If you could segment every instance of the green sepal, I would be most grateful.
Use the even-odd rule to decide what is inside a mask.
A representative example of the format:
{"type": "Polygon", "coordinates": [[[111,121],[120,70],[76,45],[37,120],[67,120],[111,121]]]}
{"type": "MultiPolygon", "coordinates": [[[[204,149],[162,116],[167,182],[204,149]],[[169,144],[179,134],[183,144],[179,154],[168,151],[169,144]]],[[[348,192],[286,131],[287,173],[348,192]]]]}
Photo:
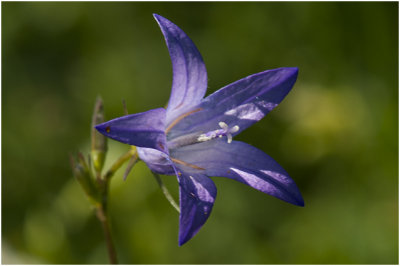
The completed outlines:
{"type": "Polygon", "coordinates": [[[93,204],[97,206],[101,204],[101,200],[100,189],[95,181],[91,171],[82,154],[83,153],[78,153],[78,159],[76,163],[73,157],[70,158],[74,176],[77,180],[80,185],[91,202],[93,204]]]}
{"type": "Polygon", "coordinates": [[[103,102],[101,98],[97,97],[95,105],[92,119],[91,130],[91,154],[95,170],[97,173],[101,173],[102,167],[103,169],[106,153],[108,148],[107,145],[107,137],[99,133],[95,128],[95,126],[104,122],[104,113],[103,102]]]}
{"type": "Polygon", "coordinates": [[[106,152],[97,150],[92,150],[91,153],[91,157],[95,171],[98,173],[100,173],[104,165],[106,154],[106,152]]]}

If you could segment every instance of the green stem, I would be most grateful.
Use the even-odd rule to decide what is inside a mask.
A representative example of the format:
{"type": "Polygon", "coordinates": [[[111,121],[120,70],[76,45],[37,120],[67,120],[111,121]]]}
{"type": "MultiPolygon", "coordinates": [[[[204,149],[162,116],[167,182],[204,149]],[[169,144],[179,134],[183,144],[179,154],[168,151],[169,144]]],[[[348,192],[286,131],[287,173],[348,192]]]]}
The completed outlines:
{"type": "Polygon", "coordinates": [[[97,174],[97,181],[99,185],[102,197],[100,205],[96,205],[96,215],[102,226],[105,238],[110,264],[118,264],[116,250],[113,243],[111,231],[110,224],[108,217],[107,206],[108,199],[109,183],[111,179],[118,169],[128,160],[133,157],[137,158],[136,148],[131,148],[130,150],[121,156],[115,161],[111,167],[105,174],[102,179],[100,175],[101,174],[97,174]]]}
{"type": "Polygon", "coordinates": [[[127,177],[135,164],[136,164],[139,159],[138,157],[138,153],[136,152],[131,158],[126,169],[124,173],[123,179],[124,181],[128,178],[127,177]]]}
{"type": "Polygon", "coordinates": [[[180,213],[180,209],[178,205],[173,198],[169,192],[167,188],[162,181],[160,176],[157,173],[153,172],[152,172],[156,180],[165,196],[172,206],[180,213]]]}
{"type": "Polygon", "coordinates": [[[108,220],[108,216],[106,210],[106,206],[103,204],[97,208],[96,209],[96,214],[102,226],[107,246],[107,248],[110,264],[118,264],[118,262],[115,248],[113,242],[111,233],[110,224],[108,220]]]}
{"type": "Polygon", "coordinates": [[[108,182],[115,173],[122,165],[124,163],[136,154],[136,148],[131,148],[129,151],[124,154],[120,156],[118,160],[114,162],[114,163],[104,176],[104,180],[108,183],[108,182]]]}

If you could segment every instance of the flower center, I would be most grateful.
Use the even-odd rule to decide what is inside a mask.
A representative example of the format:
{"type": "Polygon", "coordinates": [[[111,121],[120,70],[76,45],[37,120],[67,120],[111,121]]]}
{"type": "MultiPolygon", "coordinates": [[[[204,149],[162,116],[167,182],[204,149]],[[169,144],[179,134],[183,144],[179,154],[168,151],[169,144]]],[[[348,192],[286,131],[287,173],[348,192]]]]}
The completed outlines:
{"type": "Polygon", "coordinates": [[[196,139],[200,142],[202,142],[214,139],[218,137],[221,138],[224,136],[227,136],[227,142],[230,143],[232,142],[232,136],[231,134],[236,132],[239,130],[239,126],[237,125],[233,126],[235,127],[229,128],[228,125],[224,122],[219,122],[219,127],[220,125],[221,129],[214,130],[204,134],[202,134],[196,139]]]}
{"type": "Polygon", "coordinates": [[[218,124],[220,128],[206,133],[193,133],[181,136],[174,139],[168,141],[168,149],[174,149],[180,147],[194,144],[209,141],[217,138],[221,138],[225,136],[227,137],[227,142],[230,143],[232,142],[232,134],[239,130],[238,124],[230,128],[228,126],[225,122],[219,122],[218,124]]]}

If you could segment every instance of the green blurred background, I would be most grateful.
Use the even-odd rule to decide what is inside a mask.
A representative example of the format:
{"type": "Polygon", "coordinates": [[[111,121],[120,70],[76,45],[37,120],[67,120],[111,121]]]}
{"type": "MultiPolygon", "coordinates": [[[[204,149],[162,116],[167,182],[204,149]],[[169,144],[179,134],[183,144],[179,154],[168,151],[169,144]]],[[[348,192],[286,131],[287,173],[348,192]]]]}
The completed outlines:
{"type": "MultiPolygon", "coordinates": [[[[101,95],[104,100],[107,120],[123,115],[122,99],[126,100],[129,112],[134,113],[162,106],[167,102],[170,93],[171,65],[164,39],[151,13],[158,13],[180,26],[194,41],[202,54],[209,73],[209,93],[250,74],[277,67],[296,66],[301,70],[294,88],[282,103],[263,120],[236,138],[261,149],[273,157],[289,172],[300,188],[306,203],[304,208],[293,206],[243,185],[224,178],[213,178],[219,190],[213,213],[198,235],[182,247],[178,247],[178,214],[167,202],[144,163],[139,163],[124,183],[121,169],[112,181],[110,208],[114,235],[120,262],[127,264],[190,264],[217,263],[234,264],[394,264],[398,263],[398,2],[338,3],[127,3],[81,3],[2,2],[2,263],[53,263],[108,263],[102,230],[86,198],[71,173],[68,155],[80,150],[88,154],[90,147],[90,121],[96,96],[101,95]]],[[[125,144],[109,141],[108,166],[128,148],[125,144]]],[[[165,176],[164,180],[177,198],[177,178],[165,176]]]]}

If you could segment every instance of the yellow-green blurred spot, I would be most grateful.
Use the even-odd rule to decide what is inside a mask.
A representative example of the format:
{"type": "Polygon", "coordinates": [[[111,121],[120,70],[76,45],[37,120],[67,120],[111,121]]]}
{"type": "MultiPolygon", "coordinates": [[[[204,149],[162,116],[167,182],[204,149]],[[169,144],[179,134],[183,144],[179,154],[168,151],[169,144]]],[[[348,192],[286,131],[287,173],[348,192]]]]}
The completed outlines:
{"type": "Polygon", "coordinates": [[[24,236],[28,250],[37,255],[42,256],[46,258],[51,257],[61,249],[65,241],[65,231],[62,223],[59,218],[51,213],[44,210],[37,211],[32,211],[29,213],[27,215],[24,226],[24,236]]]}
{"type": "Polygon", "coordinates": [[[296,92],[296,97],[290,98],[290,102],[286,106],[287,110],[281,110],[285,119],[290,119],[291,125],[284,134],[282,141],[282,151],[290,158],[295,161],[304,162],[311,162],[332,151],[346,151],[353,148],[358,144],[367,139],[365,134],[369,134],[371,130],[367,120],[368,110],[362,95],[358,91],[351,88],[332,88],[328,90],[318,87],[309,86],[300,88],[296,92]],[[361,133],[360,128],[365,128],[361,133]]]}
{"type": "Polygon", "coordinates": [[[84,194],[78,183],[75,179],[71,179],[71,180],[67,182],[59,193],[53,204],[54,215],[58,215],[65,225],[72,229],[76,230],[85,225],[84,223],[92,213],[92,208],[91,208],[87,198],[84,194]]]}

